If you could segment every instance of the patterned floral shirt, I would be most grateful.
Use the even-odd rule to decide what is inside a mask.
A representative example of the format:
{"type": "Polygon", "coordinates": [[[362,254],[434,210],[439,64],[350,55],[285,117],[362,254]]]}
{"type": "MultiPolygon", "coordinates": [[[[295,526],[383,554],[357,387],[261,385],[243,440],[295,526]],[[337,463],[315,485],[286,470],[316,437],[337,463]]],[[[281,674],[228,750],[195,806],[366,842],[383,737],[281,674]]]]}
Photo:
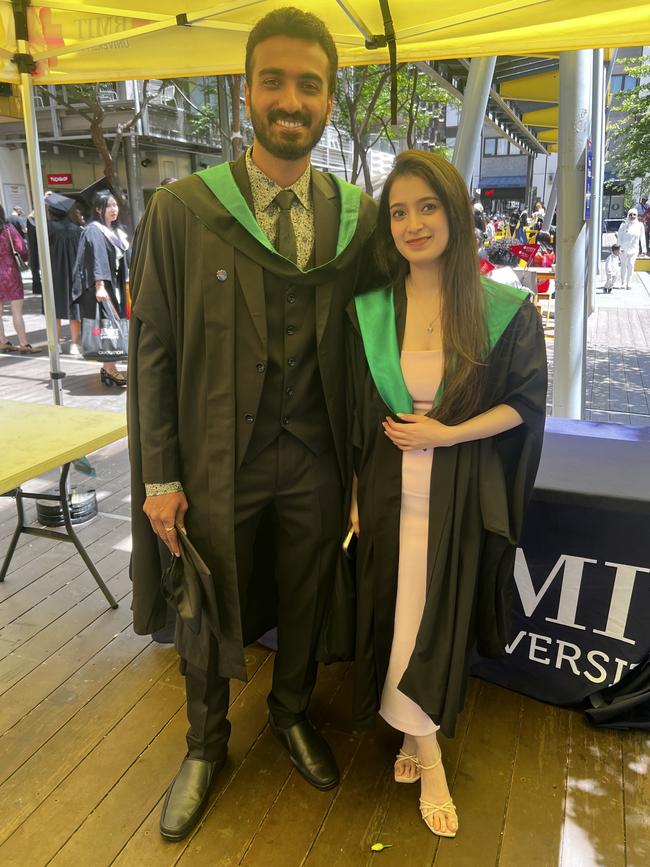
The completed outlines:
{"type": "MultiPolygon", "coordinates": [[[[311,190],[311,165],[293,184],[286,188],[291,190],[296,194],[291,208],[291,219],[296,239],[297,263],[301,269],[305,269],[311,257],[314,240],[314,217],[311,190]]],[[[270,241],[275,245],[276,239],[278,218],[280,210],[274,199],[283,188],[266,176],[254,163],[252,154],[253,148],[246,150],[245,161],[250,182],[256,220],[270,241]]]]}

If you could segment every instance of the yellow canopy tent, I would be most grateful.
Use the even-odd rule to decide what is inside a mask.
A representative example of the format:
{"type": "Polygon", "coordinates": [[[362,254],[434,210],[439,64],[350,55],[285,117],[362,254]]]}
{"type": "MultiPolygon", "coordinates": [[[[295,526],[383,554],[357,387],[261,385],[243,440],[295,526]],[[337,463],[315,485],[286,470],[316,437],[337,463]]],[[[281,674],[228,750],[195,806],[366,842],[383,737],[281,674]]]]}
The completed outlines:
{"type": "MultiPolygon", "coordinates": [[[[334,35],[342,65],[388,61],[388,49],[366,49],[366,37],[385,33],[380,0],[228,0],[212,3],[206,0],[43,0],[27,6],[28,50],[37,65],[35,76],[39,83],[64,83],[154,77],[197,76],[241,71],[247,34],[256,21],[276,6],[293,5],[321,16],[334,35]]],[[[457,0],[451,7],[425,0],[388,0],[400,61],[408,61],[497,55],[546,54],[585,48],[636,45],[650,42],[650,4],[628,0],[614,4],[609,0],[509,0],[457,0]]],[[[14,23],[15,0],[0,0],[0,80],[18,82],[18,70],[12,58],[18,51],[14,23]]]]}
{"type": "Polygon", "coordinates": [[[458,0],[446,9],[428,0],[225,0],[211,3],[207,0],[0,0],[0,80],[20,85],[42,271],[54,400],[61,403],[60,371],[54,321],[54,309],[32,84],[60,84],[136,78],[198,76],[242,71],[245,41],[251,28],[264,14],[281,5],[293,5],[321,16],[333,34],[342,65],[387,62],[396,49],[398,61],[411,61],[530,54],[545,55],[580,49],[619,47],[650,43],[650,3],[633,0],[572,0],[458,0]]]}

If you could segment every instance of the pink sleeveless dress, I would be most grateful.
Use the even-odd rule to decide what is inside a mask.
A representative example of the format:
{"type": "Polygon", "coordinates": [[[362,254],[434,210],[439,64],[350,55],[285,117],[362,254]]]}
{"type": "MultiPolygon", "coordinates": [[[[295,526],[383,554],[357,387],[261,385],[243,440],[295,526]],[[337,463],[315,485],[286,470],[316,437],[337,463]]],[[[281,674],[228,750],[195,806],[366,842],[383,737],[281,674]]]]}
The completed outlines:
{"type": "MultiPolygon", "coordinates": [[[[402,495],[401,500],[398,580],[393,639],[388,670],[381,697],[380,715],[395,729],[416,736],[423,736],[434,733],[439,728],[421,708],[398,689],[398,684],[407,666],[413,651],[425,604],[430,482],[433,449],[404,452],[402,458],[402,495]]],[[[413,400],[415,414],[424,414],[430,410],[443,373],[443,351],[403,351],[401,355],[401,368],[408,389],[413,400]]]]}

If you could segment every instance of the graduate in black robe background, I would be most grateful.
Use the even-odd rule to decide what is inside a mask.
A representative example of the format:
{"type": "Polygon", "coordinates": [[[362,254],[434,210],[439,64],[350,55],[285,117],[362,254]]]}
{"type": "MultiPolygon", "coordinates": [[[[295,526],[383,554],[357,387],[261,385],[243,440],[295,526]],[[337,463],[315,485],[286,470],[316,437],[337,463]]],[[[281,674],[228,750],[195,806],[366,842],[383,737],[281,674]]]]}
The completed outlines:
{"type": "MultiPolygon", "coordinates": [[[[386,279],[383,288],[360,292],[348,309],[351,435],[358,478],[358,509],[353,502],[351,520],[358,533],[355,674],[355,716],[358,726],[370,726],[387,699],[389,663],[397,641],[404,642],[404,625],[396,615],[399,579],[413,581],[416,569],[400,570],[400,559],[413,553],[400,550],[400,521],[403,517],[402,470],[409,452],[434,449],[430,475],[426,554],[421,563],[421,588],[407,587],[406,596],[420,592],[423,600],[418,628],[412,630],[409,660],[392,688],[400,701],[406,696],[431,730],[426,736],[411,735],[406,725],[403,746],[394,765],[396,782],[422,782],[421,814],[431,831],[442,836],[454,836],[459,825],[447,785],[435,733],[438,727],[450,737],[464,700],[470,653],[476,646],[484,656],[504,653],[515,550],[540,457],[545,415],[547,376],[544,339],[539,316],[524,292],[480,278],[470,201],[462,177],[447,161],[431,154],[408,151],[399,155],[382,193],[377,230],[377,258],[386,279]],[[442,353],[442,381],[427,415],[415,415],[402,371],[405,352],[423,357],[442,353]]],[[[346,622],[341,611],[332,610],[333,621],[346,622]]]]}
{"type": "Polygon", "coordinates": [[[79,244],[83,231],[82,226],[71,218],[71,211],[76,208],[75,200],[56,193],[51,193],[45,198],[48,214],[47,222],[58,337],[61,338],[61,320],[65,319],[75,323],[76,327],[73,333],[73,346],[78,342],[79,316],[77,306],[73,304],[71,297],[75,265],[79,244]]]}
{"type": "MultiPolygon", "coordinates": [[[[102,191],[95,194],[93,202],[92,219],[87,226],[80,241],[75,266],[75,277],[72,292],[72,300],[78,303],[80,319],[94,319],[99,305],[110,305],[118,319],[125,319],[127,315],[127,294],[129,243],[125,232],[118,223],[119,209],[115,196],[110,191],[102,191]]],[[[104,362],[100,371],[101,382],[108,386],[126,387],[126,377],[113,362],[104,362]]]]}

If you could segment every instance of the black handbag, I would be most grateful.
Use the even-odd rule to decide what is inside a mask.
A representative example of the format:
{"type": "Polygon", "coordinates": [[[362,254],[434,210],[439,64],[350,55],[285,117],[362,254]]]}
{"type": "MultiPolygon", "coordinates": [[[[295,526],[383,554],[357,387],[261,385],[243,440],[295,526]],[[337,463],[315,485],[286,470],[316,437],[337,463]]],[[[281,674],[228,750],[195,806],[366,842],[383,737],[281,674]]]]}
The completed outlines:
{"type": "Polygon", "coordinates": [[[81,348],[84,359],[106,362],[112,362],[124,360],[128,357],[128,320],[120,318],[110,300],[96,303],[95,319],[82,318],[81,337],[81,348]]]}
{"type": "Polygon", "coordinates": [[[16,250],[14,245],[11,231],[8,224],[6,228],[8,235],[12,252],[13,257],[18,268],[22,272],[28,269],[28,264],[23,258],[21,254],[16,250]]]}

